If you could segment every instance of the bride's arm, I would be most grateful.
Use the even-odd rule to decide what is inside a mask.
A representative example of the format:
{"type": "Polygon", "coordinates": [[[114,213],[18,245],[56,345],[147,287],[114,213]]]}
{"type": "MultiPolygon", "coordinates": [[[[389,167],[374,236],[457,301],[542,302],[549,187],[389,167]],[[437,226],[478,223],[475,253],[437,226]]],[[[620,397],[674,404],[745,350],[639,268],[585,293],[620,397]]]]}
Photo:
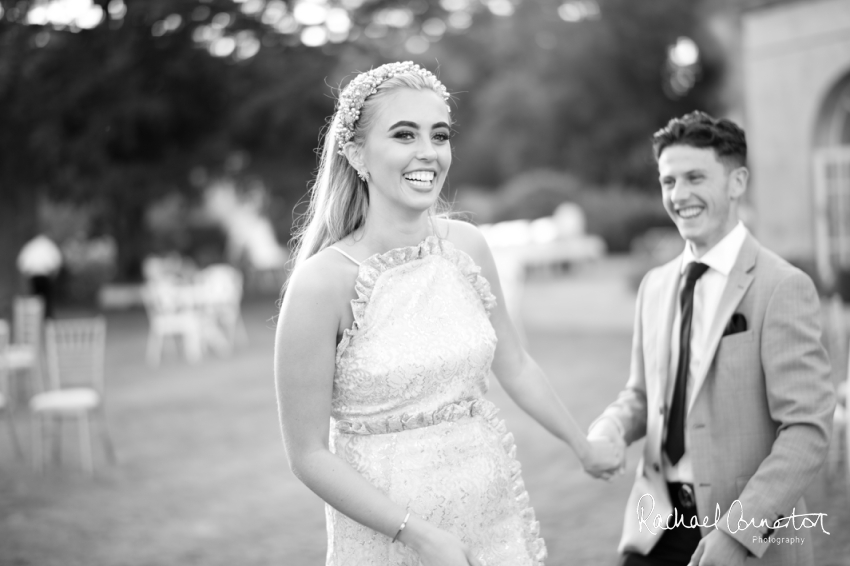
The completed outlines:
{"type": "MultiPolygon", "coordinates": [[[[389,537],[394,537],[407,513],[406,509],[392,501],[343,460],[328,450],[329,421],[335,364],[336,338],[341,318],[341,309],[348,306],[346,294],[340,282],[346,279],[335,275],[327,258],[314,257],[300,267],[293,276],[282,303],[275,339],[275,381],[281,429],[291,470],[306,486],[333,507],[354,520],[389,537]]],[[[419,552],[424,564],[446,564],[467,566],[463,547],[457,538],[412,514],[399,539],[419,552]]]]}
{"type": "Polygon", "coordinates": [[[491,321],[498,339],[492,370],[507,393],[521,408],[555,436],[568,444],[587,468],[615,456],[616,449],[613,445],[590,442],[560,398],[542,370],[525,350],[516,329],[511,321],[507,311],[493,255],[481,232],[476,227],[464,222],[448,221],[450,240],[469,254],[481,269],[481,274],[486,278],[498,302],[491,312],[491,321]]]}

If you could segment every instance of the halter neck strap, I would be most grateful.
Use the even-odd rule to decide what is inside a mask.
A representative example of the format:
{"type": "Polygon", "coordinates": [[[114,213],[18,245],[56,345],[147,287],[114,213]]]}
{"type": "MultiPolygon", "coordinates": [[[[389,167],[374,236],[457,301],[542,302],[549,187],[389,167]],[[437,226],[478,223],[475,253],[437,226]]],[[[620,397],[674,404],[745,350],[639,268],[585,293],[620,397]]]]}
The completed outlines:
{"type": "Polygon", "coordinates": [[[343,255],[343,256],[347,258],[357,265],[361,265],[361,262],[360,262],[355,259],[350,255],[342,250],[334,246],[329,246],[329,248],[343,255]]]}

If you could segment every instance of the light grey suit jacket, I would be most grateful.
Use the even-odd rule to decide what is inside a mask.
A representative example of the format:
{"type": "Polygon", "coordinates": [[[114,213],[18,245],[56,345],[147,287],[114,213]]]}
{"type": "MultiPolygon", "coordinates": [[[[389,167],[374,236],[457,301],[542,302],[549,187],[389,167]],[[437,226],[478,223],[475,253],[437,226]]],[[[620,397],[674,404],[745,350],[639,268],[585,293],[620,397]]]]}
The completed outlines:
{"type": "MultiPolygon", "coordinates": [[[[773,521],[806,511],[802,496],[823,462],[828,448],[835,397],[828,358],[820,342],[819,298],[809,277],[747,236],[729,278],[708,336],[709,350],[692,378],[693,391],[686,422],[686,447],[692,459],[698,517],[712,525],[719,507],[718,528],[730,534],[764,564],[798,566],[813,564],[809,533],[789,527],[776,529],[773,537],[805,536],[807,545],[778,545],[757,539],[768,535],[768,526],[740,528],[737,518],[773,521]],[[747,318],[747,331],[722,337],[725,326],[736,311],[747,318]]],[[[628,444],[646,436],[643,456],[637,468],[636,480],[627,505],[620,550],[647,554],[665,531],[653,528],[653,516],[660,515],[665,520],[672,511],[662,467],[662,443],[667,410],[665,399],[673,321],[679,286],[681,257],[646,274],[638,294],[630,374],[626,387],[590,429],[611,427],[614,421],[628,444]],[[648,520],[641,524],[639,513],[648,520]]],[[[714,527],[701,527],[703,537],[714,527]]]]}

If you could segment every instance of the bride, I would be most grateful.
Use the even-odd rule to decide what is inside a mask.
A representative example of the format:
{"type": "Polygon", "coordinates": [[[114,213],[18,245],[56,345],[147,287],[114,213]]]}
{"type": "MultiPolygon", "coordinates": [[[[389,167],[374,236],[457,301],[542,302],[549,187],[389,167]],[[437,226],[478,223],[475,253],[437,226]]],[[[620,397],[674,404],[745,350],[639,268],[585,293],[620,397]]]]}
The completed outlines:
{"type": "Polygon", "coordinates": [[[575,451],[586,469],[605,469],[619,462],[618,448],[604,441],[588,441],[534,361],[525,352],[506,311],[492,255],[480,232],[473,225],[434,214],[452,159],[448,92],[432,73],[408,62],[387,64],[356,76],[341,93],[330,129],[326,133],[308,212],[296,237],[295,263],[282,303],[276,338],[275,377],[283,438],[292,472],[327,503],[328,565],[520,566],[542,564],[547,553],[520,474],[513,439],[485,396],[491,370],[518,405],[575,451]]]}

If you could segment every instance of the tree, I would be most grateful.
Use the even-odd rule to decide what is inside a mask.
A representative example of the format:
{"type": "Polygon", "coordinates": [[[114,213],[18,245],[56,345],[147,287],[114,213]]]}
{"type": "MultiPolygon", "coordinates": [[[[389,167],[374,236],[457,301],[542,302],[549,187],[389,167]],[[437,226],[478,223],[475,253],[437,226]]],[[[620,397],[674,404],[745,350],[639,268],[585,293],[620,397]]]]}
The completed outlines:
{"type": "Polygon", "coordinates": [[[654,186],[654,167],[647,151],[647,137],[671,117],[697,107],[711,110],[716,62],[701,60],[702,81],[676,99],[664,88],[669,46],[680,36],[698,36],[697,3],[678,0],[529,0],[514,4],[509,0],[346,0],[346,9],[314,2],[313,14],[281,0],[97,0],[84,20],[50,21],[43,1],[0,0],[0,305],[15,286],[13,258],[23,240],[34,232],[39,198],[84,203],[94,214],[94,231],[113,235],[119,243],[119,276],[137,278],[140,260],[151,245],[142,219],[149,204],[176,191],[190,200],[198,196],[206,180],[225,174],[242,180],[261,179],[269,190],[283,237],[288,232],[292,206],[304,195],[315,168],[319,134],[335,103],[331,92],[348,74],[391,60],[412,59],[437,72],[457,98],[455,152],[452,183],[497,186],[523,170],[544,167],[570,172],[588,183],[654,186]]]}
{"type": "MultiPolygon", "coordinates": [[[[125,277],[135,277],[146,246],[144,212],[150,202],[176,191],[192,197],[198,194],[199,184],[190,182],[191,172],[205,172],[207,177],[226,172],[239,152],[256,149],[260,159],[237,166],[243,173],[262,172],[275,151],[280,158],[279,170],[303,164],[316,140],[313,122],[308,131],[299,122],[320,121],[333,109],[331,100],[307,101],[305,93],[318,92],[334,60],[320,51],[299,46],[288,49],[296,56],[281,57],[282,45],[272,45],[246,60],[212,56],[194,31],[218,17],[234,35],[246,30],[259,36],[264,30],[256,19],[245,16],[232,1],[159,0],[129,3],[125,13],[91,29],[76,30],[21,24],[27,12],[23,2],[3,2],[7,17],[0,20],[0,175],[2,181],[1,210],[15,214],[0,227],[2,269],[7,274],[15,274],[12,261],[21,242],[35,230],[36,207],[40,197],[83,203],[95,212],[97,231],[113,235],[119,243],[119,273],[125,277]],[[163,21],[177,24],[163,31],[163,21]]],[[[6,296],[14,287],[14,280],[7,275],[0,288],[6,296]]]]}
{"type": "Polygon", "coordinates": [[[719,61],[701,60],[701,80],[682,97],[672,97],[665,86],[669,47],[681,36],[701,36],[697,13],[698,3],[667,0],[636,2],[629,0],[599,0],[599,16],[576,22],[565,21],[557,15],[558,4],[545,2],[524,2],[510,19],[480,13],[467,34],[449,36],[434,48],[443,76],[452,78],[451,87],[460,93],[456,116],[460,133],[455,143],[458,158],[452,172],[453,183],[495,186],[530,167],[548,167],[569,171],[590,184],[619,184],[655,188],[655,166],[647,143],[652,133],[673,117],[698,108],[717,112],[714,87],[719,61]]]}

